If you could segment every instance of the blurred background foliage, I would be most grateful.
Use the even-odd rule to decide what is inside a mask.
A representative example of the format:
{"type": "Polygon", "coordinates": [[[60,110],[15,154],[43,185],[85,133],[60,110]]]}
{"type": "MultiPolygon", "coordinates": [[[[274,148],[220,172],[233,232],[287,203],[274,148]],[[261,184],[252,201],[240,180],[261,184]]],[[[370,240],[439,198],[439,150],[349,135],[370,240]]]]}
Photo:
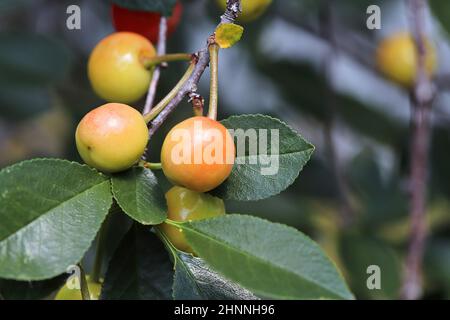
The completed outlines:
{"type": "MultiPolygon", "coordinates": [[[[407,188],[409,125],[409,96],[407,91],[382,78],[374,67],[374,50],[379,40],[394,32],[408,29],[408,13],[403,0],[276,0],[261,19],[246,25],[242,41],[235,48],[221,51],[220,70],[220,118],[233,114],[264,113],[279,117],[295,128],[317,147],[315,154],[298,179],[286,192],[266,200],[253,203],[228,202],[227,211],[252,214],[296,227],[318,241],[340,267],[358,298],[378,299],[398,297],[408,237],[408,192],[407,188]],[[382,12],[382,30],[366,29],[366,8],[372,4],[380,5],[382,12]],[[368,265],[380,265],[382,273],[382,290],[368,290],[366,284],[368,265]]],[[[76,152],[73,135],[76,124],[87,111],[104,103],[91,90],[87,77],[86,66],[89,53],[98,41],[113,31],[109,1],[65,0],[0,0],[0,167],[34,157],[59,157],[80,161],[76,152]],[[81,30],[67,30],[66,25],[66,7],[75,3],[81,7],[81,30]]],[[[450,298],[450,97],[446,91],[450,86],[450,48],[448,40],[450,28],[450,1],[433,0],[427,19],[427,32],[437,47],[440,61],[438,75],[439,95],[433,110],[432,160],[427,218],[430,231],[425,258],[425,298],[450,298]]],[[[214,27],[220,14],[213,1],[199,0],[185,0],[182,24],[167,45],[170,52],[193,52],[202,46],[214,27]]],[[[45,297],[61,279],[52,279],[49,287],[36,283],[26,284],[0,280],[0,284],[10,297],[45,297]]],[[[149,153],[151,160],[159,162],[159,151],[164,135],[175,123],[191,115],[190,104],[183,103],[153,139],[149,153]]],[[[159,98],[168,92],[182,74],[184,65],[176,62],[164,70],[159,89],[159,98]]],[[[126,222],[118,218],[116,232],[111,234],[111,253],[124,233],[126,222]]],[[[208,76],[206,72],[199,91],[207,96],[208,76]]],[[[139,101],[134,107],[141,109],[145,101],[139,101]]]]}

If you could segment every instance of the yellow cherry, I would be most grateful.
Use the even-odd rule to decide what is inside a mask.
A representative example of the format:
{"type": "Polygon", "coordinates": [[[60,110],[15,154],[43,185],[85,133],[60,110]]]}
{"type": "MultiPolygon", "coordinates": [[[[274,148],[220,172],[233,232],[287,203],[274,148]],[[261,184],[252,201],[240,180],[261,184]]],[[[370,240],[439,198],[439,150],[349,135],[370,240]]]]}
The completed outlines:
{"type": "Polygon", "coordinates": [[[90,56],[88,64],[88,75],[92,86],[95,92],[102,98],[111,102],[131,103],[139,99],[147,92],[152,75],[152,70],[148,70],[143,63],[146,59],[151,58],[156,55],[155,49],[150,41],[144,37],[138,34],[130,32],[117,32],[106,37],[97,44],[90,56]]]}
{"type": "MultiPolygon", "coordinates": [[[[405,32],[397,33],[388,37],[381,42],[377,49],[376,56],[377,65],[379,69],[386,77],[399,84],[406,87],[410,87],[415,83],[418,63],[418,56],[414,40],[410,34],[405,32]]],[[[428,39],[425,39],[426,48],[425,63],[425,68],[429,77],[432,77],[437,67],[437,58],[435,49],[428,39]]]]}
{"type": "MultiPolygon", "coordinates": [[[[182,187],[174,186],[165,194],[168,208],[168,219],[175,221],[184,222],[216,217],[225,214],[225,207],[223,202],[220,198],[212,196],[211,195],[192,191],[182,187]]],[[[159,226],[163,232],[174,246],[178,249],[185,252],[194,253],[192,249],[188,244],[182,231],[174,226],[164,223],[159,226]]]]}

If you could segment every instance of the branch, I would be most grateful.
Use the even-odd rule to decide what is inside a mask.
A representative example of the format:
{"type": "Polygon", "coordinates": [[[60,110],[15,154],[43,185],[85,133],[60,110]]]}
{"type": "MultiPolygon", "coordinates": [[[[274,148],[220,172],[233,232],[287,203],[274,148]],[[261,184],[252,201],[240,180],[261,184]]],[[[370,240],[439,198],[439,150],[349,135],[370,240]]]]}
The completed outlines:
{"type": "Polygon", "coordinates": [[[82,298],[82,300],[91,300],[91,297],[88,285],[87,283],[86,274],[80,262],[78,265],[80,272],[79,285],[80,283],[80,291],[82,298]]]}
{"type": "Polygon", "coordinates": [[[198,83],[201,77],[209,63],[209,55],[208,48],[204,48],[196,54],[197,61],[195,65],[194,70],[191,75],[187,81],[178,92],[175,96],[151,123],[149,131],[150,138],[159,128],[167,118],[176,108],[186,95],[192,92],[196,92],[198,83]]]}
{"type": "MultiPolygon", "coordinates": [[[[145,114],[149,113],[154,103],[155,98],[158,84],[160,78],[161,66],[156,66],[155,68],[149,88],[145,104],[142,113],[145,114]]],[[[157,55],[160,56],[166,54],[166,48],[167,26],[167,17],[161,17],[160,21],[159,30],[157,50],[157,55]]]]}
{"type": "Polygon", "coordinates": [[[348,227],[354,220],[354,212],[350,201],[348,184],[345,178],[344,173],[339,160],[335,141],[333,135],[336,123],[336,110],[339,106],[337,105],[336,94],[332,86],[332,68],[335,61],[336,50],[339,50],[335,30],[336,25],[333,13],[333,2],[330,0],[325,1],[320,11],[320,28],[319,33],[321,37],[330,43],[330,47],[322,62],[323,70],[326,80],[324,87],[324,92],[326,107],[329,115],[325,121],[324,134],[326,143],[326,147],[331,166],[332,173],[336,181],[339,205],[339,212],[341,216],[341,222],[344,227],[348,227]]]}
{"type": "Polygon", "coordinates": [[[424,9],[427,3],[427,0],[409,0],[408,3],[411,11],[412,29],[416,44],[418,55],[418,66],[416,82],[412,95],[412,104],[411,119],[412,127],[410,161],[411,165],[410,178],[410,190],[411,194],[410,205],[410,216],[411,230],[409,246],[405,269],[405,275],[401,293],[401,297],[408,300],[417,299],[422,295],[422,282],[421,275],[426,236],[427,233],[425,216],[426,210],[426,197],[427,189],[426,184],[428,169],[428,157],[430,134],[430,120],[431,108],[435,95],[435,89],[429,77],[426,72],[426,47],[424,39],[424,9]]]}
{"type": "MultiPolygon", "coordinates": [[[[153,136],[154,134],[168,117],[176,108],[185,97],[186,95],[197,92],[198,84],[204,72],[210,61],[209,48],[209,43],[207,40],[207,45],[202,49],[196,53],[197,62],[195,62],[195,66],[191,76],[181,88],[175,96],[151,123],[149,131],[149,137],[153,136]]],[[[219,25],[223,23],[233,23],[241,11],[240,6],[240,0],[227,0],[227,7],[224,14],[221,17],[219,25]]]]}

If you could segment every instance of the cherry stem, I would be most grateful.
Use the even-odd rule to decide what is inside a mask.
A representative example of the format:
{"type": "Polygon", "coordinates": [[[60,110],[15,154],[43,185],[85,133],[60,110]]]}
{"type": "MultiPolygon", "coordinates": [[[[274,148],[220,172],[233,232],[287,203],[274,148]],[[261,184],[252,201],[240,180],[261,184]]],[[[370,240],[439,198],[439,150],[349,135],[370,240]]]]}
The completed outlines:
{"type": "Polygon", "coordinates": [[[209,119],[217,120],[218,98],[218,59],[219,49],[220,49],[219,45],[214,42],[209,45],[210,63],[210,96],[208,114],[209,119]]]}
{"type": "Polygon", "coordinates": [[[170,102],[177,94],[184,85],[188,79],[189,79],[193,72],[195,67],[195,63],[191,61],[191,63],[183,76],[176,85],[168,94],[168,95],[161,100],[150,112],[144,115],[144,119],[147,124],[157,116],[170,102]]]}
{"type": "Polygon", "coordinates": [[[109,224],[109,218],[110,214],[108,214],[100,229],[97,240],[96,249],[96,253],[93,270],[92,275],[92,281],[96,283],[100,283],[100,280],[105,250],[105,245],[107,233],[107,231],[109,224]]]}
{"type": "Polygon", "coordinates": [[[143,161],[142,160],[141,165],[142,167],[152,170],[158,170],[162,169],[162,164],[160,163],[155,163],[143,161]]]}
{"type": "Polygon", "coordinates": [[[197,116],[203,116],[204,103],[204,99],[200,94],[193,92],[192,92],[188,94],[189,98],[189,102],[191,102],[193,109],[194,115],[197,116]]]}
{"type": "Polygon", "coordinates": [[[160,55],[149,58],[145,57],[144,59],[143,57],[143,64],[145,68],[150,69],[157,65],[167,62],[182,61],[190,61],[192,57],[192,55],[187,53],[174,53],[172,54],[168,54],[160,55]]]}
{"type": "Polygon", "coordinates": [[[80,289],[81,295],[83,300],[91,300],[91,298],[88,286],[85,272],[80,262],[78,265],[78,266],[80,270],[80,277],[79,281],[80,285],[80,289]]]}
{"type": "Polygon", "coordinates": [[[185,222],[180,222],[169,219],[167,219],[163,222],[173,226],[180,228],[180,226],[185,222]]]}
{"type": "MultiPolygon", "coordinates": [[[[153,106],[160,77],[161,73],[161,69],[160,66],[156,66],[154,69],[148,91],[144,107],[142,113],[143,114],[150,112],[153,106]]],[[[166,54],[166,44],[167,22],[167,17],[161,17],[159,27],[159,31],[157,47],[157,55],[162,55],[166,54]]]]}

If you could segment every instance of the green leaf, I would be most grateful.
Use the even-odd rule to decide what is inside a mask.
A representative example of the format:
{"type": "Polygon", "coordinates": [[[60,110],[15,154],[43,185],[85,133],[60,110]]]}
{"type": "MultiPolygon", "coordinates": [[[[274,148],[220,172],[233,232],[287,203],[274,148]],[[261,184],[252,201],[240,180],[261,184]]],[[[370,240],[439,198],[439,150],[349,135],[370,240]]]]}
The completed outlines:
{"type": "Polygon", "coordinates": [[[376,155],[374,151],[366,148],[349,163],[347,171],[349,174],[349,181],[351,186],[354,191],[354,195],[360,199],[359,211],[361,223],[368,229],[376,229],[384,225],[388,225],[397,222],[401,219],[406,217],[408,210],[408,200],[401,187],[401,177],[398,176],[394,170],[391,174],[384,172],[384,177],[382,170],[376,160],[376,155]]]}
{"type": "Polygon", "coordinates": [[[173,267],[169,257],[161,241],[152,233],[148,227],[134,225],[122,241],[115,253],[109,265],[103,286],[101,299],[144,299],[171,299],[171,288],[173,280],[173,267]]]}
{"type": "Polygon", "coordinates": [[[112,0],[112,2],[118,5],[118,6],[134,10],[147,11],[154,12],[158,12],[165,16],[170,16],[175,5],[177,0],[112,0]]]}
{"type": "Polygon", "coordinates": [[[242,26],[231,23],[223,23],[218,26],[215,31],[215,41],[219,44],[220,48],[224,49],[232,47],[234,45],[241,39],[244,29],[242,26]]]}
{"type": "Polygon", "coordinates": [[[201,259],[177,250],[174,255],[176,260],[175,267],[175,273],[173,287],[173,296],[175,300],[251,300],[258,299],[251,292],[228,280],[213,270],[201,259]]]}
{"type": "Polygon", "coordinates": [[[353,297],[335,266],[326,256],[318,245],[302,233],[291,227],[266,221],[255,217],[240,215],[226,215],[226,216],[180,224],[190,245],[199,257],[204,259],[212,268],[258,295],[269,298],[288,299],[317,299],[321,298],[340,299],[352,299],[353,297]]]}
{"type": "Polygon", "coordinates": [[[68,48],[58,41],[46,36],[28,33],[6,32],[0,34],[0,112],[3,117],[14,120],[29,117],[49,109],[51,105],[50,91],[48,85],[53,84],[60,83],[68,73],[72,59],[72,55],[68,48]]]}
{"type": "Polygon", "coordinates": [[[441,287],[450,293],[450,242],[447,238],[438,237],[440,238],[429,239],[427,246],[427,250],[425,256],[425,267],[427,282],[435,286],[439,286],[441,287]]]}
{"type": "Polygon", "coordinates": [[[38,85],[53,84],[57,83],[64,79],[69,69],[72,59],[71,52],[62,43],[43,35],[23,33],[6,33],[0,33],[0,84],[9,84],[13,83],[38,85]]]}
{"type": "Polygon", "coordinates": [[[438,19],[443,27],[447,32],[450,36],[450,4],[448,1],[436,0],[429,0],[429,4],[431,8],[433,13],[438,19]]]}
{"type": "Polygon", "coordinates": [[[115,199],[124,212],[137,221],[142,224],[151,225],[161,224],[166,218],[167,207],[163,191],[158,184],[158,182],[151,170],[140,167],[134,167],[129,170],[119,174],[114,175],[112,179],[112,188],[115,199]]]}
{"type": "Polygon", "coordinates": [[[0,84],[0,112],[1,116],[7,119],[15,120],[28,118],[50,109],[52,100],[48,88],[42,86],[26,85],[21,85],[12,83],[10,84],[0,84]]]}
{"type": "Polygon", "coordinates": [[[0,13],[3,14],[8,14],[12,11],[14,10],[21,9],[31,3],[31,0],[1,0],[0,3],[0,13]]]}
{"type": "Polygon", "coordinates": [[[231,175],[215,192],[222,198],[247,201],[264,199],[277,194],[284,190],[293,183],[304,166],[308,162],[315,147],[296,132],[280,120],[264,115],[242,115],[231,117],[222,121],[223,125],[229,129],[242,129],[244,133],[253,133],[257,139],[253,145],[258,145],[256,152],[250,150],[247,137],[244,142],[243,134],[235,134],[235,142],[237,146],[237,157],[231,175]],[[266,154],[273,157],[273,165],[274,171],[268,174],[263,170],[268,170],[271,165],[262,162],[260,156],[266,154]],[[262,152],[260,140],[263,136],[267,136],[267,152],[262,152]],[[239,154],[239,145],[245,145],[245,154],[239,154]],[[273,130],[279,134],[279,140],[272,134],[273,130]],[[278,143],[278,149],[273,147],[272,140],[278,143]]]}
{"type": "Polygon", "coordinates": [[[67,161],[54,159],[40,159],[23,162],[0,170],[0,277],[9,279],[24,280],[40,280],[53,277],[64,272],[68,266],[79,262],[91,244],[111,205],[112,201],[109,181],[107,177],[86,166],[67,161]]]}
{"type": "Polygon", "coordinates": [[[44,299],[48,297],[63,285],[66,275],[62,275],[52,279],[41,281],[31,281],[33,282],[24,281],[6,280],[0,279],[0,297],[7,300],[35,300],[44,299]]]}
{"type": "Polygon", "coordinates": [[[339,242],[340,253],[349,277],[349,282],[356,295],[364,299],[394,299],[398,297],[401,281],[401,267],[398,255],[394,250],[381,240],[367,235],[349,234],[343,234],[339,242]],[[371,274],[367,274],[367,268],[373,265],[380,267],[381,288],[372,290],[368,289],[367,284],[368,279],[371,274]]]}

